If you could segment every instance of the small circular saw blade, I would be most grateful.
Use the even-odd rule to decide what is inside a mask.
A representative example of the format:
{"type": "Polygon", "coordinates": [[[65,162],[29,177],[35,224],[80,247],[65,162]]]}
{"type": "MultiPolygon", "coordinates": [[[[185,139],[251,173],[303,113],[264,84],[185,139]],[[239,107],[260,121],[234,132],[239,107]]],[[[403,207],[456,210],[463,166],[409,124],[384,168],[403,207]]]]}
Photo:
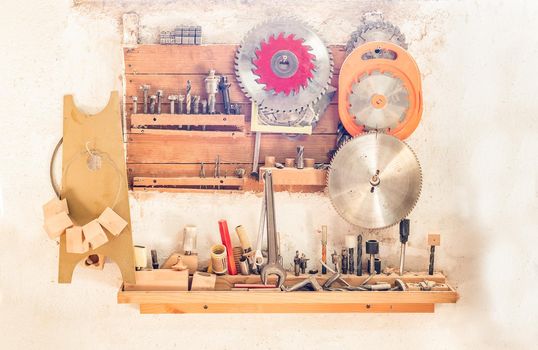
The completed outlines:
{"type": "Polygon", "coordinates": [[[422,183],[422,172],[418,159],[410,147],[404,142],[393,136],[382,133],[372,133],[361,134],[347,142],[338,150],[331,163],[328,178],[328,192],[331,201],[338,214],[351,224],[366,229],[382,229],[396,224],[409,215],[416,203],[420,195],[422,183]]]}
{"type": "Polygon", "coordinates": [[[349,112],[354,118],[355,124],[364,126],[365,130],[384,130],[396,127],[401,122],[404,120],[409,107],[409,94],[402,80],[388,72],[382,73],[376,70],[359,78],[357,82],[352,85],[349,97],[349,112]]]}

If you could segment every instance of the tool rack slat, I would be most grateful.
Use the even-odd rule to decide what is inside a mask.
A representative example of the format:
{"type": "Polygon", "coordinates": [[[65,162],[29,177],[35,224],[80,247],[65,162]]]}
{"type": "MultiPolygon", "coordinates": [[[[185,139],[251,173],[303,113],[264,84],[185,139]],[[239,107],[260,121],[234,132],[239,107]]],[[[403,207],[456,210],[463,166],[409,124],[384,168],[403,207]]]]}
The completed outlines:
{"type": "MultiPolygon", "coordinates": [[[[196,163],[204,162],[209,168],[219,154],[221,159],[221,169],[231,176],[235,167],[242,166],[249,174],[253,157],[254,135],[250,129],[251,105],[249,100],[240,89],[234,74],[234,57],[237,45],[142,45],[133,49],[124,49],[125,69],[125,120],[124,131],[126,135],[128,177],[131,188],[138,191],[167,191],[167,189],[138,186],[133,187],[133,177],[172,177],[195,176],[199,175],[199,164],[196,171],[192,166],[196,163]],[[142,127],[131,128],[132,122],[145,116],[134,116],[132,121],[133,105],[130,96],[139,95],[138,112],[142,111],[142,93],[138,88],[143,84],[151,85],[150,93],[154,93],[158,88],[164,90],[165,97],[162,104],[163,113],[170,113],[170,104],[166,97],[171,94],[178,94],[181,87],[183,95],[187,80],[191,81],[192,89],[190,94],[205,97],[204,79],[210,69],[227,76],[231,85],[230,90],[231,102],[240,104],[241,112],[244,116],[244,127],[242,132],[156,129],[148,130],[142,127]]],[[[296,146],[300,144],[305,146],[305,157],[313,158],[318,162],[329,162],[328,154],[335,146],[337,127],[339,121],[336,99],[331,104],[311,135],[305,135],[293,139],[285,135],[277,134],[264,134],[262,138],[260,160],[262,165],[266,155],[276,156],[278,162],[283,162],[284,158],[295,157],[296,146]]],[[[334,74],[332,84],[337,87],[338,73],[345,56],[344,47],[340,45],[330,46],[334,61],[334,74]]],[[[299,184],[276,186],[275,191],[308,192],[319,192],[324,190],[324,186],[299,184]]],[[[260,191],[264,188],[254,179],[248,178],[242,191],[260,191]]],[[[190,192],[189,189],[170,188],[170,192],[190,192]]],[[[224,110],[219,96],[217,96],[217,111],[224,110]]]]}

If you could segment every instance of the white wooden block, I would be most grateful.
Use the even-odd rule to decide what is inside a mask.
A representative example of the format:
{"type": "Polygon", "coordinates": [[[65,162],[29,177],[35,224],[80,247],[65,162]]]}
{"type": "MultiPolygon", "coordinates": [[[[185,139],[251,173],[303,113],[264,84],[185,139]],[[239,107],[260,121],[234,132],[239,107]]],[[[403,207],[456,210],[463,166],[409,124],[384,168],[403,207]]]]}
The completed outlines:
{"type": "Polygon", "coordinates": [[[71,253],[81,254],[86,253],[89,249],[89,243],[84,240],[84,236],[82,231],[82,227],[78,226],[71,227],[66,230],[66,252],[71,253]]]}
{"type": "Polygon", "coordinates": [[[116,236],[120,234],[127,225],[127,222],[119,215],[115,211],[108,207],[107,207],[99,217],[97,220],[100,224],[114,235],[116,236]]]}
{"type": "Polygon", "coordinates": [[[97,220],[93,220],[87,224],[82,227],[83,232],[86,240],[90,245],[91,249],[96,249],[102,245],[108,242],[108,238],[106,234],[97,220]]]}
{"type": "Polygon", "coordinates": [[[191,291],[210,291],[215,290],[216,279],[216,275],[203,272],[194,272],[192,280],[191,291]]]}
{"type": "Polygon", "coordinates": [[[46,219],[44,227],[48,235],[51,239],[55,239],[61,235],[65,230],[74,225],[70,218],[66,212],[61,212],[46,219]]]}
{"type": "Polygon", "coordinates": [[[43,206],[43,213],[45,220],[46,220],[51,217],[62,212],[66,212],[68,215],[69,213],[67,202],[65,198],[61,200],[57,197],[55,197],[52,199],[44,205],[43,206]]]}
{"type": "Polygon", "coordinates": [[[188,289],[189,275],[187,270],[180,271],[157,269],[158,270],[146,271],[135,271],[136,284],[132,284],[124,283],[124,290],[129,291],[187,291],[188,289]]]}

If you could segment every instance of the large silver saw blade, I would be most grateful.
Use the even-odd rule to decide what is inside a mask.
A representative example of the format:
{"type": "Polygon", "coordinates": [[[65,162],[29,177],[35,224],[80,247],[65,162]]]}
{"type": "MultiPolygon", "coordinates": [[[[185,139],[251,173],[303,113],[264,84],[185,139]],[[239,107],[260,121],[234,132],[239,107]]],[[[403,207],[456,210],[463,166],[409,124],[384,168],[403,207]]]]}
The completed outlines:
{"type": "Polygon", "coordinates": [[[289,18],[281,18],[266,22],[252,29],[246,36],[236,52],[235,65],[235,70],[238,81],[243,91],[252,101],[258,105],[261,111],[270,112],[298,112],[316,103],[326,91],[329,86],[333,72],[333,66],[332,55],[326,46],[316,33],[299,21],[289,18]],[[260,49],[263,42],[267,43],[271,37],[276,37],[282,33],[286,36],[294,34],[294,38],[302,40],[304,46],[309,48],[309,53],[314,55],[312,75],[306,86],[301,88],[298,93],[293,92],[288,95],[265,89],[265,85],[258,82],[260,77],[254,73],[256,66],[253,62],[256,58],[256,51],[260,49]]]}
{"type": "Polygon", "coordinates": [[[404,120],[409,107],[409,94],[402,80],[394,76],[387,72],[383,73],[379,71],[374,71],[359,78],[359,81],[352,85],[351,92],[348,97],[349,101],[349,114],[355,117],[355,124],[364,126],[365,130],[384,130],[395,127],[404,120]]]}
{"type": "Polygon", "coordinates": [[[382,133],[367,133],[356,137],[347,142],[338,150],[331,163],[328,178],[328,190],[331,201],[336,210],[345,220],[354,225],[367,229],[381,229],[394,225],[410,214],[420,195],[422,183],[422,173],[419,161],[409,146],[395,137],[382,133]]]}

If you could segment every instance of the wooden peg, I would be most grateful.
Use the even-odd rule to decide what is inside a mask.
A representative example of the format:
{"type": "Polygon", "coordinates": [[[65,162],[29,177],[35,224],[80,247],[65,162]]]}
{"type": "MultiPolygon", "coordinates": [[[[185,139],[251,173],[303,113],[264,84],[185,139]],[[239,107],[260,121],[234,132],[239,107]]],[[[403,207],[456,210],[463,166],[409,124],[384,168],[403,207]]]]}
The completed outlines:
{"type": "Polygon", "coordinates": [[[60,200],[58,197],[55,197],[52,199],[43,206],[43,212],[45,220],[49,218],[62,212],[67,212],[65,213],[69,214],[69,212],[67,204],[67,200],[65,199],[60,200]]]}
{"type": "Polygon", "coordinates": [[[51,239],[55,239],[63,234],[66,229],[73,226],[73,222],[65,211],[63,211],[50,217],[45,220],[44,228],[48,235],[51,239]]]}
{"type": "Polygon", "coordinates": [[[99,270],[103,270],[105,262],[105,256],[101,254],[91,254],[82,263],[85,267],[99,270]]]}
{"type": "Polygon", "coordinates": [[[274,156],[266,156],[265,159],[265,163],[264,161],[265,167],[275,167],[275,164],[276,160],[274,156]]]}
{"type": "Polygon", "coordinates": [[[82,227],[83,232],[86,240],[90,245],[91,248],[95,250],[99,247],[108,242],[108,238],[106,234],[97,220],[95,219],[90,222],[82,227]]]}
{"type": "Polygon", "coordinates": [[[115,236],[119,235],[127,225],[127,222],[113,210],[111,208],[107,207],[99,217],[97,220],[102,226],[115,236]]]}
{"type": "Polygon", "coordinates": [[[431,246],[440,246],[440,234],[428,234],[428,245],[431,246]]]}
{"type": "Polygon", "coordinates": [[[83,232],[82,231],[82,227],[78,226],[71,227],[66,230],[66,249],[68,253],[72,253],[81,254],[88,252],[89,248],[89,242],[84,240],[83,232]]]}

